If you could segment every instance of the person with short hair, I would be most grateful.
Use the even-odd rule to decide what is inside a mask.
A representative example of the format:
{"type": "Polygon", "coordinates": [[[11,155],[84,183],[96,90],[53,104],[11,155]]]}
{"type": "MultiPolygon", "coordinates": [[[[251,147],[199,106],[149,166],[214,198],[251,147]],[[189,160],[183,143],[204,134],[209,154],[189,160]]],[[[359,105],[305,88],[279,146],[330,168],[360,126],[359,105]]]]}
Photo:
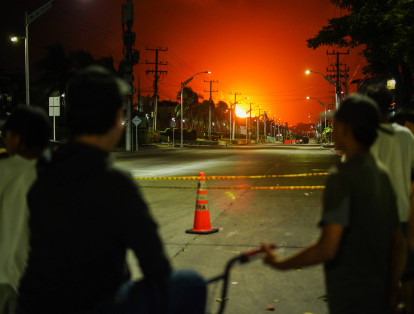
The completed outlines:
{"type": "Polygon", "coordinates": [[[127,175],[114,167],[108,157],[110,151],[114,149],[123,133],[123,96],[130,88],[125,82],[100,66],[92,66],[76,73],[69,83],[66,91],[67,113],[67,124],[72,136],[70,142],[57,148],[52,155],[51,162],[42,168],[38,179],[30,190],[28,198],[30,212],[31,246],[27,269],[20,283],[18,305],[18,313],[66,314],[81,313],[166,313],[194,314],[204,313],[206,292],[206,284],[199,274],[189,270],[172,271],[154,220],[135,182],[127,175]],[[131,281],[126,262],[126,253],[128,248],[135,252],[144,278],[140,281],[131,281]]]}
{"type": "MultiPolygon", "coordinates": [[[[367,95],[376,101],[379,107],[380,128],[377,139],[371,148],[371,152],[375,158],[381,162],[388,168],[392,185],[396,194],[398,211],[403,233],[408,239],[408,224],[410,213],[410,191],[412,183],[411,175],[414,168],[414,137],[409,129],[396,123],[388,123],[388,116],[389,110],[393,101],[391,92],[382,84],[373,86],[367,88],[367,95]]],[[[413,302],[414,294],[414,251],[407,248],[407,255],[406,268],[401,279],[402,283],[403,299],[405,306],[405,310],[410,314],[414,313],[414,306],[413,302]]]]}
{"type": "Polygon", "coordinates": [[[323,263],[324,267],[329,313],[334,314],[346,314],[389,313],[396,308],[396,293],[398,289],[398,283],[404,264],[403,236],[400,229],[395,195],[387,172],[378,165],[369,150],[377,135],[378,121],[377,106],[369,97],[356,94],[347,97],[334,116],[334,139],[336,148],[343,150],[348,159],[334,168],[328,177],[323,202],[323,213],[320,221],[321,235],[317,242],[288,258],[280,259],[270,248],[268,244],[263,243],[262,247],[265,251],[263,258],[265,263],[277,269],[284,270],[323,263]]]}
{"type": "Polygon", "coordinates": [[[36,177],[36,164],[38,159],[47,146],[51,132],[50,123],[47,116],[41,109],[34,107],[19,106],[14,110],[5,123],[3,130],[5,145],[8,157],[0,160],[0,314],[14,314],[16,305],[18,285],[26,265],[29,248],[29,228],[28,223],[29,213],[26,198],[29,189],[36,177]]]}

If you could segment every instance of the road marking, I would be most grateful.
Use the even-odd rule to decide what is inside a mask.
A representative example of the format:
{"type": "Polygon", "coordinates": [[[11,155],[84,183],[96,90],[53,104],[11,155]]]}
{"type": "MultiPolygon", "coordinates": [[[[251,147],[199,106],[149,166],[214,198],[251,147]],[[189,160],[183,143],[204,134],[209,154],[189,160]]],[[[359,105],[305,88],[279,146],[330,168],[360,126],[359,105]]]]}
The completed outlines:
{"type": "Polygon", "coordinates": [[[217,180],[240,179],[254,179],[277,178],[283,178],[300,177],[323,176],[328,175],[328,172],[320,172],[316,173],[293,174],[275,175],[266,175],[244,176],[210,176],[200,177],[196,176],[166,177],[134,177],[134,180],[143,181],[166,181],[173,180],[171,181],[178,180],[199,180],[203,178],[207,180],[217,180]]]}
{"type": "MultiPolygon", "coordinates": [[[[216,190],[321,190],[325,189],[325,186],[260,186],[256,187],[242,186],[237,186],[233,187],[208,187],[205,189],[216,190]]],[[[171,189],[197,189],[197,187],[177,186],[148,186],[142,185],[139,187],[144,188],[153,188],[158,189],[156,188],[171,189]]]]}

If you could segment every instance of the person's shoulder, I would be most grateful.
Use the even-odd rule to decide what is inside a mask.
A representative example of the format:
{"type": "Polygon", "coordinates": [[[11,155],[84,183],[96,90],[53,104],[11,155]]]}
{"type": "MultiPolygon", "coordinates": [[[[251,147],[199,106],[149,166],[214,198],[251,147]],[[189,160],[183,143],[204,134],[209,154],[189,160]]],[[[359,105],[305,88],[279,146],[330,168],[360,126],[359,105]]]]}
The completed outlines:
{"type": "Polygon", "coordinates": [[[414,142],[414,136],[408,128],[400,125],[396,123],[393,123],[392,126],[395,133],[398,137],[401,137],[405,139],[409,139],[414,142]]]}
{"type": "Polygon", "coordinates": [[[339,167],[344,164],[342,162],[339,166],[337,165],[330,167],[328,171],[328,176],[334,176],[338,175],[339,171],[339,167]]]}
{"type": "Polygon", "coordinates": [[[24,171],[28,169],[30,169],[35,168],[36,160],[34,159],[29,160],[18,155],[14,155],[0,160],[0,168],[1,168],[8,171],[9,172],[16,172],[16,173],[24,171]]]}
{"type": "Polygon", "coordinates": [[[113,183],[113,186],[124,186],[122,187],[134,185],[134,181],[130,174],[120,169],[113,165],[113,164],[109,163],[104,173],[105,177],[113,183]]]}
{"type": "Polygon", "coordinates": [[[19,186],[19,189],[25,189],[32,184],[36,177],[36,160],[28,160],[18,155],[14,155],[3,160],[0,160],[0,169],[1,177],[0,186],[3,188],[8,187],[6,188],[13,189],[19,186]]]}
{"type": "Polygon", "coordinates": [[[379,159],[378,158],[374,158],[375,163],[378,168],[378,171],[382,174],[389,176],[390,174],[390,172],[388,166],[379,159]]]}
{"type": "Polygon", "coordinates": [[[349,174],[349,170],[348,172],[347,167],[348,165],[345,163],[341,163],[339,164],[334,166],[329,169],[328,174],[327,182],[327,186],[331,186],[342,185],[347,181],[347,178],[349,174]]]}

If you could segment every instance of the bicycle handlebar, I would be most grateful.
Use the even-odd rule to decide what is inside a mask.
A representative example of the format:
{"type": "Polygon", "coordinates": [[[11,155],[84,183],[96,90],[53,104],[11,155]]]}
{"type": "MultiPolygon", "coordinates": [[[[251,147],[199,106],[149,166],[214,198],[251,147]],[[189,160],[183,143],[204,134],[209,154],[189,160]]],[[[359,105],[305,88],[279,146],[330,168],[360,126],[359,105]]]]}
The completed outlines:
{"type": "MultiPolygon", "coordinates": [[[[224,274],[215,277],[207,281],[210,283],[220,280],[224,280],[221,297],[222,297],[222,302],[220,305],[219,314],[224,312],[225,303],[227,292],[227,288],[230,270],[234,263],[238,261],[243,264],[251,260],[251,258],[263,252],[263,249],[259,248],[258,249],[254,249],[244,252],[228,261],[226,265],[224,274]]],[[[271,244],[269,245],[271,249],[275,249],[276,245],[275,244],[271,244]]]]}
{"type": "MultiPolygon", "coordinates": [[[[247,257],[251,257],[258,254],[263,252],[263,249],[259,248],[260,249],[255,249],[241,253],[247,257]]],[[[271,249],[275,249],[276,247],[276,245],[275,244],[271,244],[269,245],[271,249]]]]}

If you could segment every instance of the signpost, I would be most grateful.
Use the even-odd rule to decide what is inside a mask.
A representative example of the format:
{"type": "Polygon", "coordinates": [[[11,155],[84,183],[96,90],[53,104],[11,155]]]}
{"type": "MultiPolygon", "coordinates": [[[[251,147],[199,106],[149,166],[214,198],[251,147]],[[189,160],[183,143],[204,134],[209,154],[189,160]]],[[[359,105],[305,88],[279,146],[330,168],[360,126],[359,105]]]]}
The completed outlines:
{"type": "Polygon", "coordinates": [[[137,133],[138,126],[142,120],[137,116],[135,116],[132,120],[132,121],[134,124],[136,128],[136,151],[138,151],[138,131],[137,133]]]}
{"type": "Polygon", "coordinates": [[[55,118],[56,116],[60,116],[60,97],[49,97],[49,116],[53,116],[53,139],[55,142],[56,138],[56,133],[55,118]]]}

